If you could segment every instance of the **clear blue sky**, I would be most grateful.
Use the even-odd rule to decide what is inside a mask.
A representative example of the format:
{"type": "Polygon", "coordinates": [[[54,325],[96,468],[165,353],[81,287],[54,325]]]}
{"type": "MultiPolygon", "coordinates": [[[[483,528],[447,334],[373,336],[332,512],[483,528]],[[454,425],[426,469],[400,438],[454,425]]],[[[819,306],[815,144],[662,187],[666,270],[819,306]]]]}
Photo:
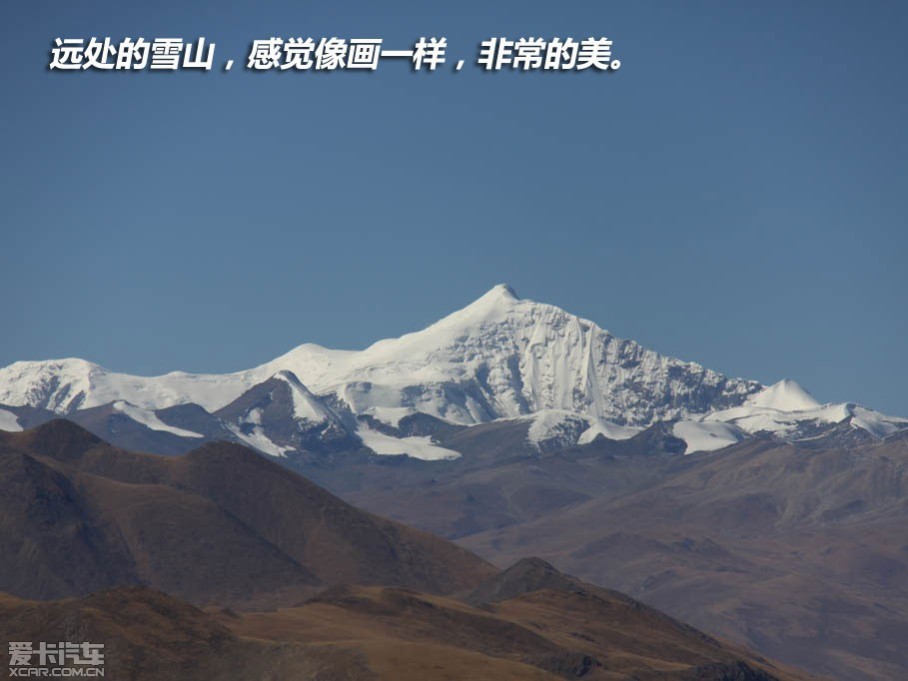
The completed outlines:
{"type": "Polygon", "coordinates": [[[0,363],[78,355],[117,370],[144,373],[235,370],[260,363],[304,341],[352,349],[425,325],[505,281],[523,296],[556,304],[662,352],[765,383],[792,376],[822,400],[852,400],[908,417],[908,264],[908,93],[908,10],[903,2],[716,2],[210,2],[4,3],[2,14],[2,151],[0,277],[3,305],[0,363]],[[421,35],[447,36],[450,57],[474,60],[479,40],[495,35],[610,36],[623,65],[617,74],[486,74],[469,65],[459,73],[413,74],[404,63],[383,62],[376,73],[250,73],[241,68],[251,39],[274,36],[378,37],[401,49],[421,35]],[[53,37],[208,37],[217,43],[217,62],[235,58],[234,71],[124,74],[47,72],[53,37]]]}

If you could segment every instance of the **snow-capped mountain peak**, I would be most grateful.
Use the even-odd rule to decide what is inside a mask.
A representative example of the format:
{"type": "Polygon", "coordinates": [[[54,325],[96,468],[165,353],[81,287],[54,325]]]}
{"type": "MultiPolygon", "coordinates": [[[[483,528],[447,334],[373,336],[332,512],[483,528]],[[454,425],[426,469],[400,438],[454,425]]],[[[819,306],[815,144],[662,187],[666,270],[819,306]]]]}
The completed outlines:
{"type": "MultiPolygon", "coordinates": [[[[77,358],[66,358],[57,360],[37,361],[22,361],[16,362],[0,370],[0,403],[15,406],[27,405],[64,413],[81,407],[86,395],[96,388],[96,378],[107,371],[96,364],[77,358]]],[[[109,402],[117,398],[112,396],[109,402]]]]}
{"type": "Polygon", "coordinates": [[[675,426],[675,434],[690,443],[694,438],[700,447],[709,450],[742,439],[748,434],[767,433],[793,440],[811,439],[823,434],[829,427],[839,424],[850,424],[851,428],[863,431],[874,437],[885,437],[908,426],[908,419],[888,416],[861,406],[847,403],[834,403],[822,404],[797,383],[791,380],[782,380],[751,396],[739,406],[713,411],[694,420],[681,422],[675,426]],[[689,433],[692,439],[685,438],[680,432],[689,433]]]}
{"type": "Polygon", "coordinates": [[[433,326],[449,327],[459,324],[467,325],[498,318],[516,305],[522,300],[511,286],[507,284],[497,284],[484,294],[463,308],[454,312],[438,321],[433,326]]]}
{"type": "Polygon", "coordinates": [[[316,394],[335,393],[357,414],[376,408],[410,408],[466,426],[499,418],[513,418],[548,409],[571,411],[624,425],[645,426],[657,420],[705,412],[715,406],[736,404],[763,387],[754,382],[727,378],[698,365],[659,355],[630,341],[619,339],[588,320],[574,316],[555,306],[518,298],[511,288],[500,284],[472,303],[420,331],[377,342],[361,352],[333,358],[332,371],[310,372],[311,356],[292,369],[316,394]]]}
{"type": "Polygon", "coordinates": [[[422,330],[405,334],[401,337],[380,340],[365,349],[353,362],[362,366],[382,361],[402,360],[404,355],[415,352],[422,355],[445,347],[460,338],[475,335],[485,326],[502,322],[512,313],[521,300],[508,284],[499,284],[468,305],[446,316],[422,330]]]}
{"type": "Polygon", "coordinates": [[[421,330],[378,341],[361,351],[334,350],[307,342],[260,366],[226,375],[173,372],[152,378],[116,373],[84,360],[73,359],[15,363],[0,370],[0,407],[35,407],[61,414],[121,402],[151,423],[146,413],[182,405],[197,405],[233,427],[240,438],[268,438],[281,453],[316,438],[330,437],[336,452],[345,446],[361,446],[362,432],[384,438],[380,423],[395,429],[402,418],[423,414],[453,425],[469,426],[501,419],[534,418],[531,437],[543,442],[574,435],[584,441],[601,435],[611,438],[626,436],[659,422],[677,422],[676,435],[712,449],[755,432],[768,431],[793,438],[824,424],[850,423],[879,437],[908,426],[907,422],[851,405],[822,405],[797,383],[788,380],[766,387],[757,382],[727,377],[696,364],[661,355],[630,340],[621,340],[598,325],[555,306],[520,298],[511,287],[501,283],[464,307],[421,330]],[[374,419],[368,430],[356,425],[359,418],[374,419]]]}
{"type": "Polygon", "coordinates": [[[814,398],[809,392],[793,380],[784,379],[747,398],[746,403],[755,407],[763,407],[788,412],[812,410],[821,407],[821,403],[814,398]]]}

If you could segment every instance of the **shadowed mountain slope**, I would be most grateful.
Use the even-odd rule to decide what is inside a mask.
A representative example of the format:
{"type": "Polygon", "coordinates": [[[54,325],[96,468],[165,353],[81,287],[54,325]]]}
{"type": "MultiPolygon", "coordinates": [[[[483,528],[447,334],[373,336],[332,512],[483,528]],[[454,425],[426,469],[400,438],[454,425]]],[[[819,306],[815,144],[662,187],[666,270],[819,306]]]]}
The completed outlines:
{"type": "Polygon", "coordinates": [[[28,432],[0,435],[0,546],[5,560],[0,565],[0,590],[31,598],[65,597],[123,584],[144,584],[196,602],[244,602],[304,595],[319,585],[347,582],[404,586],[442,594],[471,587],[496,570],[469,552],[435,536],[355,509],[313,483],[239,445],[212,443],[181,457],[162,457],[117,450],[68,421],[53,421],[28,432]]]}

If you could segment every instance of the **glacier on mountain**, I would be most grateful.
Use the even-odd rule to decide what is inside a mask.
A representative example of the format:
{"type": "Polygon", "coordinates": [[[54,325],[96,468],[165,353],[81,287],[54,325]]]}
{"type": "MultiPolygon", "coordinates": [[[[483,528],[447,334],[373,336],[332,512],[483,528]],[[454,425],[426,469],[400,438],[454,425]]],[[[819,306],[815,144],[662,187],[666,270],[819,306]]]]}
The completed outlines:
{"type": "Polygon", "coordinates": [[[13,432],[18,432],[22,430],[22,428],[18,421],[18,419],[14,413],[6,410],[0,409],[0,431],[13,432]]]}
{"type": "Polygon", "coordinates": [[[163,422],[153,411],[137,407],[121,400],[112,403],[113,409],[126,415],[136,422],[141,424],[152,430],[169,433],[179,437],[200,438],[204,437],[202,434],[169,425],[163,422]]]}

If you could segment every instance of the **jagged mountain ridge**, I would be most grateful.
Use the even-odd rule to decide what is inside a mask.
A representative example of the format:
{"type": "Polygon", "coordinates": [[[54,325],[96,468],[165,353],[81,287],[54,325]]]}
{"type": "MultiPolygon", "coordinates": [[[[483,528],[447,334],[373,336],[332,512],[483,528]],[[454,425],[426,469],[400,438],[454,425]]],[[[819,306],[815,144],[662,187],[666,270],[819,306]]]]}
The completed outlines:
{"type": "MultiPolygon", "coordinates": [[[[364,418],[396,429],[401,419],[419,413],[465,427],[500,419],[531,418],[535,423],[530,436],[543,443],[553,433],[569,432],[573,441],[589,441],[600,434],[610,438],[626,437],[658,422],[679,421],[676,435],[700,449],[716,449],[760,430],[778,431],[796,437],[806,433],[797,423],[836,423],[849,419],[880,437],[908,423],[899,419],[880,420],[874,412],[858,412],[853,405],[835,405],[838,409],[823,408],[793,383],[767,389],[757,382],[727,377],[696,364],[658,354],[630,340],[621,340],[590,321],[574,316],[555,306],[520,299],[509,286],[500,284],[466,307],[417,332],[380,341],[361,351],[337,351],[306,343],[272,361],[245,371],[222,375],[177,373],[147,378],[115,373],[80,359],[15,363],[0,370],[0,405],[39,408],[64,416],[111,403],[152,429],[174,428],[158,421],[156,411],[193,403],[218,416],[233,413],[225,422],[237,439],[275,456],[303,445],[289,430],[277,445],[254,419],[262,417],[262,410],[237,415],[230,405],[250,400],[243,396],[276,380],[290,386],[294,407],[286,418],[292,429],[313,433],[326,428],[335,444],[359,441],[378,453],[405,453],[432,443],[411,441],[402,447],[356,421],[364,418]]],[[[419,458],[449,458],[450,452],[427,451],[419,458]]]]}

